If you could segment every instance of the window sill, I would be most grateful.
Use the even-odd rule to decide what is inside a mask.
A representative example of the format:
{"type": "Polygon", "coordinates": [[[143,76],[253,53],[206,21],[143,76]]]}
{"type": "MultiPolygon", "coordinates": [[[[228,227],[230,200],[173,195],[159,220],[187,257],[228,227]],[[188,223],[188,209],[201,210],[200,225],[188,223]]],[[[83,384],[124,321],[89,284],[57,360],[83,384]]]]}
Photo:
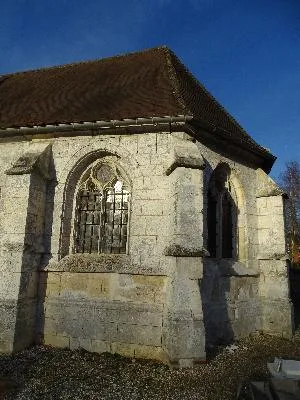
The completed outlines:
{"type": "Polygon", "coordinates": [[[65,256],[59,262],[50,263],[45,269],[45,271],[60,272],[77,272],[81,273],[96,272],[123,272],[130,269],[130,256],[127,254],[98,254],[80,253],[65,256]]]}

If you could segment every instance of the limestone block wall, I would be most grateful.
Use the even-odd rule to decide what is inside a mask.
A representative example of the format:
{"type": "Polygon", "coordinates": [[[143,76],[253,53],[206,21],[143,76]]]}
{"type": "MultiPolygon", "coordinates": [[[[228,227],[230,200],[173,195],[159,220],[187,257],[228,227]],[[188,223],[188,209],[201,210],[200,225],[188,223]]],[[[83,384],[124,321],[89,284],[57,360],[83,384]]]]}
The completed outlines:
{"type": "MultiPolygon", "coordinates": [[[[212,150],[200,143],[197,143],[199,150],[202,154],[206,164],[204,175],[203,200],[204,204],[203,209],[205,215],[207,208],[207,196],[210,178],[212,173],[219,164],[227,164],[231,171],[230,180],[236,194],[239,212],[238,217],[237,236],[238,244],[237,242],[238,249],[237,260],[241,262],[251,269],[257,269],[258,239],[256,200],[257,178],[255,169],[235,160],[233,160],[221,152],[216,152],[212,150]]],[[[207,222],[205,217],[204,224],[203,234],[204,240],[204,247],[207,246],[207,222]]]]}
{"type": "Polygon", "coordinates": [[[170,222],[171,226],[170,233],[170,247],[169,252],[176,251],[175,246],[178,252],[185,251],[192,253],[189,255],[202,255],[203,249],[203,238],[201,230],[202,221],[203,199],[202,189],[203,185],[202,171],[192,169],[188,169],[184,167],[178,167],[172,174],[172,186],[173,188],[170,200],[172,201],[173,211],[170,222]]]}
{"type": "Polygon", "coordinates": [[[172,261],[172,267],[169,274],[169,284],[167,288],[166,305],[163,336],[163,345],[168,356],[169,362],[175,366],[190,367],[196,362],[205,359],[205,355],[206,335],[204,325],[203,310],[199,282],[201,280],[203,272],[202,257],[180,256],[170,258],[172,261]]]}
{"type": "Polygon", "coordinates": [[[286,337],[291,337],[293,330],[293,316],[292,303],[290,297],[290,292],[288,272],[288,259],[286,247],[284,210],[284,195],[271,179],[265,175],[261,170],[257,172],[258,183],[257,202],[258,224],[258,243],[259,249],[258,258],[260,274],[260,281],[259,290],[262,307],[262,329],[267,332],[272,333],[279,334],[286,337]]]}
{"type": "Polygon", "coordinates": [[[120,134],[105,134],[93,135],[88,131],[73,137],[38,137],[0,145],[0,161],[4,171],[15,170],[13,174],[0,173],[1,200],[0,219],[1,226],[0,239],[2,286],[0,292],[0,304],[4,317],[0,325],[1,338],[0,350],[11,351],[28,345],[36,339],[51,344],[73,348],[82,347],[95,351],[110,351],[129,355],[156,358],[182,366],[189,366],[205,357],[205,344],[246,335],[256,329],[285,334],[289,333],[291,326],[288,320],[290,313],[284,249],[282,196],[271,190],[264,174],[193,141],[190,136],[182,132],[170,132],[134,134],[125,131],[120,134]],[[130,214],[126,255],[75,255],[73,238],[75,197],[78,180],[92,162],[108,157],[121,168],[130,184],[130,214]],[[207,193],[210,176],[219,163],[227,163],[231,170],[230,178],[236,194],[239,212],[236,242],[238,249],[236,259],[228,263],[207,258],[207,193]],[[284,315],[286,328],[281,327],[284,315]],[[271,308],[281,310],[272,314],[271,308]]]}
{"type": "Polygon", "coordinates": [[[219,260],[207,259],[205,263],[205,270],[201,285],[201,291],[207,344],[210,345],[227,343],[235,339],[243,338],[261,327],[261,307],[259,299],[259,276],[237,262],[226,260],[219,260]]]}
{"type": "MultiPolygon", "coordinates": [[[[38,337],[44,337],[46,342],[70,346],[81,346],[98,351],[102,348],[115,352],[137,356],[151,354],[151,358],[165,359],[169,362],[181,365],[191,365],[196,360],[205,358],[205,340],[200,292],[198,280],[202,275],[202,242],[201,238],[202,210],[202,162],[195,163],[195,144],[183,139],[184,135],[173,135],[167,132],[138,135],[130,135],[60,138],[56,139],[52,145],[56,186],[47,191],[46,205],[53,211],[46,216],[45,227],[46,247],[50,253],[45,255],[43,264],[47,271],[47,278],[43,278],[50,292],[41,288],[38,321],[38,337]],[[73,248],[74,195],[80,174],[96,159],[111,156],[123,170],[131,184],[130,216],[126,264],[116,269],[116,255],[112,255],[110,270],[102,270],[101,263],[89,260],[94,266],[92,270],[84,269],[70,271],[61,268],[62,263],[67,263],[73,248]],[[101,291],[100,284],[98,297],[93,297],[88,283],[94,280],[107,279],[109,288],[108,298],[101,291]],[[82,335],[80,330],[83,324],[76,315],[87,315],[87,309],[91,310],[85,320],[92,318],[93,310],[100,310],[96,317],[99,331],[95,330],[92,324],[84,324],[86,331],[82,335]],[[62,283],[61,292],[51,295],[51,281],[59,278],[62,283]],[[103,315],[112,314],[109,320],[110,334],[103,332],[103,315]],[[82,285],[82,289],[63,290],[67,282],[82,285]],[[188,213],[193,225],[186,224],[184,213],[188,213]],[[163,279],[162,289],[158,289],[158,283],[163,279]],[[191,262],[183,261],[186,254],[191,262]],[[180,182],[174,187],[174,181],[180,182]],[[58,318],[60,312],[64,317],[58,318]],[[180,188],[181,182],[185,189],[180,188]],[[66,306],[69,311],[64,313],[66,306]]],[[[111,255],[104,255],[106,263],[111,255]]],[[[197,159],[201,161],[201,155],[197,152],[197,159]]]]}
{"type": "Polygon", "coordinates": [[[170,161],[167,171],[170,184],[170,211],[169,234],[164,253],[170,266],[169,272],[170,280],[167,299],[167,317],[165,323],[165,346],[170,360],[179,360],[179,366],[192,366],[191,360],[197,360],[205,358],[205,332],[203,320],[203,314],[199,282],[203,273],[203,254],[204,256],[202,229],[203,223],[203,172],[204,164],[202,156],[193,142],[184,135],[177,134],[172,137],[173,149],[172,147],[173,157],[170,161]]]}
{"type": "Polygon", "coordinates": [[[70,226],[74,217],[68,210],[73,208],[73,204],[66,203],[64,198],[67,184],[70,183],[70,177],[74,180],[78,179],[77,168],[80,172],[95,160],[107,155],[114,155],[127,174],[129,179],[132,183],[131,192],[132,199],[130,219],[130,230],[128,246],[128,251],[134,258],[134,262],[144,268],[160,268],[160,263],[168,227],[169,211],[169,182],[165,174],[164,162],[169,152],[169,136],[164,133],[160,134],[126,135],[65,138],[58,138],[53,145],[53,154],[57,183],[52,201],[54,205],[53,214],[53,222],[51,228],[51,256],[54,262],[72,252],[72,239],[70,230],[61,231],[62,219],[70,219],[70,226]],[[148,257],[151,253],[151,265],[148,257]]]}
{"type": "MultiPolygon", "coordinates": [[[[224,155],[216,153],[198,143],[199,149],[207,163],[204,173],[204,214],[205,216],[208,183],[212,172],[219,163],[225,163],[231,168],[231,182],[236,192],[239,212],[238,216],[237,237],[238,254],[236,259],[232,261],[230,268],[225,260],[205,259],[203,277],[201,282],[202,298],[207,341],[211,342],[244,336],[254,331],[262,331],[291,337],[292,331],[292,310],[289,293],[285,244],[285,236],[282,193],[275,183],[260,169],[256,170],[236,161],[231,160],[224,155]]],[[[204,247],[207,242],[207,225],[204,217],[204,247]]]]}
{"type": "Polygon", "coordinates": [[[39,290],[41,298],[44,298],[43,310],[39,322],[39,333],[45,344],[61,347],[68,347],[72,349],[81,347],[89,351],[118,353],[127,356],[147,358],[155,358],[163,361],[167,360],[163,350],[162,341],[164,308],[166,297],[167,277],[160,275],[146,275],[125,273],[119,273],[126,265],[127,257],[117,256],[109,258],[114,266],[118,263],[119,271],[106,271],[107,264],[104,256],[93,256],[93,264],[101,271],[85,272],[91,270],[87,257],[83,257],[86,262],[86,268],[76,272],[76,254],[57,266],[41,273],[39,290]]]}
{"type": "Polygon", "coordinates": [[[258,226],[258,242],[259,250],[258,259],[264,259],[267,255],[270,259],[272,257],[276,259],[286,256],[286,245],[284,223],[284,212],[282,195],[276,195],[274,196],[263,196],[257,198],[258,226]]]}
{"type": "Polygon", "coordinates": [[[7,352],[16,351],[34,343],[37,306],[37,295],[38,269],[43,251],[43,236],[45,201],[47,180],[46,171],[38,162],[39,155],[46,148],[42,147],[14,164],[5,170],[5,177],[1,176],[2,190],[2,204],[0,217],[1,223],[1,248],[0,271],[1,278],[0,295],[0,305],[2,313],[0,324],[1,339],[0,344],[0,350],[7,352]]]}
{"type": "Polygon", "coordinates": [[[203,227],[203,235],[204,247],[207,247],[207,235],[208,231],[206,215],[207,211],[207,196],[210,177],[217,166],[224,163],[231,169],[230,181],[236,196],[238,215],[237,229],[235,243],[237,249],[235,259],[214,259],[207,256],[204,260],[203,277],[201,281],[201,291],[205,329],[207,344],[225,343],[242,337],[262,328],[262,321],[261,304],[259,298],[259,268],[257,258],[258,246],[257,229],[256,194],[256,175],[255,170],[229,158],[224,154],[215,152],[199,143],[199,150],[203,155],[206,165],[204,172],[203,205],[204,222],[203,227]]]}

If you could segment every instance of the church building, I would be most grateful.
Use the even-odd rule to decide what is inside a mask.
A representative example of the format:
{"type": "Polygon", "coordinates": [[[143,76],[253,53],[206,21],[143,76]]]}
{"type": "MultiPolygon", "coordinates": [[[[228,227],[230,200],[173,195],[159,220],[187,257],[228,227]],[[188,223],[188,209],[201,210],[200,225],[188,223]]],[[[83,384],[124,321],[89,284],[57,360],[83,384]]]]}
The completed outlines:
{"type": "Polygon", "coordinates": [[[272,154],[253,140],[250,136],[187,69],[167,46],[115,57],[5,75],[0,78],[0,352],[15,352],[37,343],[73,349],[80,348],[95,352],[111,352],[131,357],[156,359],[175,366],[190,366],[205,359],[208,346],[233,342],[256,331],[287,337],[292,335],[292,309],[289,292],[284,221],[284,194],[268,175],[275,160],[272,154]]]}

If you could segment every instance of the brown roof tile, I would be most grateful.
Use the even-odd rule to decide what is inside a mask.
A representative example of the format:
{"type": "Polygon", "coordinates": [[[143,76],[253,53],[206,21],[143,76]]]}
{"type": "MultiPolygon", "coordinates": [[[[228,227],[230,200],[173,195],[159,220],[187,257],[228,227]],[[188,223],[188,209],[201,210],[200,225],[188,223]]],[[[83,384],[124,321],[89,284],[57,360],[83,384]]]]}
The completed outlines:
{"type": "Polygon", "coordinates": [[[103,120],[119,120],[127,118],[191,115],[196,120],[201,121],[226,132],[233,138],[247,142],[249,146],[270,157],[269,153],[256,143],[192,75],[179,60],[172,51],[165,47],[161,47],[138,52],[99,60],[11,74],[0,77],[0,128],[40,125],[51,124],[103,120]]]}
{"type": "Polygon", "coordinates": [[[166,63],[165,50],[161,48],[99,60],[19,73],[3,76],[0,85],[0,127],[23,126],[56,123],[104,120],[182,114],[183,110],[173,93],[173,89],[166,63]]]}

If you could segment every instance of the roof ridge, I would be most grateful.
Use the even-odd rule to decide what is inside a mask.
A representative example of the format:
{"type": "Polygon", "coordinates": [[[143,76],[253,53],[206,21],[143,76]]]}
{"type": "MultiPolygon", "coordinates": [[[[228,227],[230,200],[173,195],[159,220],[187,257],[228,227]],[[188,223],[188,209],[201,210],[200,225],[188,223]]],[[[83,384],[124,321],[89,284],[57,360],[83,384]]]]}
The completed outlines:
{"type": "Polygon", "coordinates": [[[167,70],[169,75],[170,81],[173,88],[173,93],[175,98],[178,102],[180,106],[182,106],[190,115],[194,115],[193,114],[187,105],[180,91],[180,87],[178,79],[178,77],[175,66],[174,66],[172,58],[178,59],[177,60],[180,64],[181,62],[176,56],[174,52],[166,46],[162,46],[162,50],[165,56],[167,66],[167,70]]]}
{"type": "Polygon", "coordinates": [[[143,49],[139,51],[134,51],[126,53],[122,53],[112,56],[105,57],[82,61],[72,62],[64,64],[55,65],[38,68],[30,69],[22,71],[18,71],[10,73],[0,74],[0,80],[15,76],[31,73],[37,72],[50,71],[52,70],[66,68],[79,65],[84,65],[93,63],[97,63],[108,62],[114,59],[125,58],[135,55],[146,53],[153,51],[157,51],[166,49],[172,51],[165,45],[160,45],[160,46],[143,49]]]}

